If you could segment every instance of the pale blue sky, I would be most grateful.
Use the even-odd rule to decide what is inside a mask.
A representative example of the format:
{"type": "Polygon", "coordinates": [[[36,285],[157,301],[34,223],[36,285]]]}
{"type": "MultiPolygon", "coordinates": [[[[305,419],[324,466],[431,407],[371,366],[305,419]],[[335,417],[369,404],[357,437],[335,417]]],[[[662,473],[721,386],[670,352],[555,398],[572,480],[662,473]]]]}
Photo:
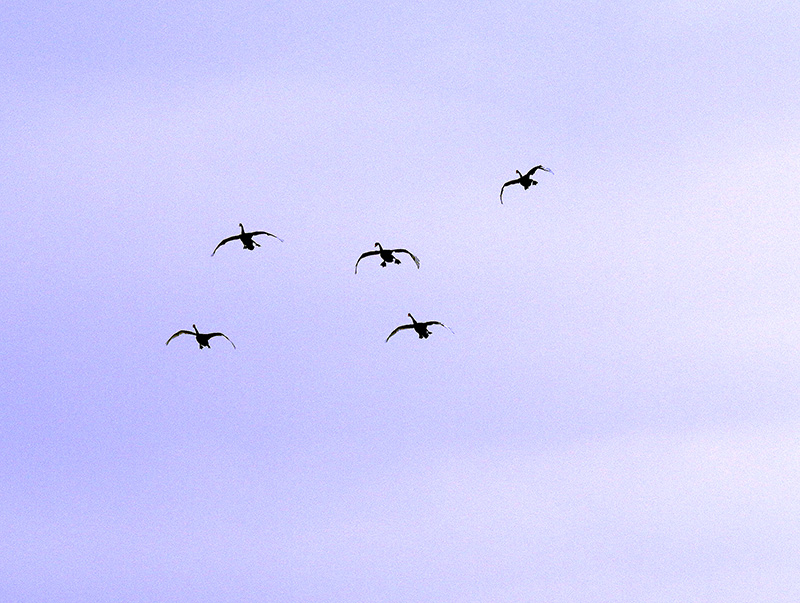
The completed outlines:
{"type": "Polygon", "coordinates": [[[674,2],[421,3],[141,2],[135,5],[6,3],[0,40],[0,135],[2,139],[0,309],[6,334],[0,345],[4,391],[0,414],[0,599],[12,601],[539,602],[545,603],[794,602],[799,598],[800,435],[798,338],[800,194],[800,6],[793,2],[674,2]],[[356,258],[376,242],[413,251],[422,263],[386,267],[356,258]],[[218,241],[237,232],[238,224],[278,234],[251,253],[232,243],[210,257],[218,241]],[[407,331],[383,340],[407,315],[448,324],[424,341],[407,331]],[[173,332],[193,325],[230,336],[201,351],[189,336],[163,344],[173,332]],[[553,169],[528,191],[512,186],[498,199],[501,183],[539,163],[553,169]]]}

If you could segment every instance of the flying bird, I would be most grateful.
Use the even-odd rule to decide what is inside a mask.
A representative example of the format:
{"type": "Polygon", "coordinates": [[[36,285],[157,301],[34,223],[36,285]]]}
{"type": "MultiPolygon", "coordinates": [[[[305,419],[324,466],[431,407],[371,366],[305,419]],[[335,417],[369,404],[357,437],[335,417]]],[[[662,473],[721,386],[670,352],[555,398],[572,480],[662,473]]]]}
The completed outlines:
{"type": "Polygon", "coordinates": [[[532,168],[529,172],[524,175],[518,170],[515,170],[519,177],[519,178],[508,181],[501,187],[500,196],[501,205],[503,203],[502,198],[504,187],[515,184],[521,184],[526,191],[531,185],[538,185],[537,181],[531,179],[531,176],[539,169],[546,171],[552,174],[553,172],[549,168],[545,168],[541,165],[532,168]]]}
{"type": "Polygon", "coordinates": [[[374,247],[378,247],[378,250],[370,251],[363,253],[358,259],[355,266],[355,272],[357,275],[357,268],[358,264],[363,258],[374,255],[380,255],[382,261],[380,265],[385,268],[388,262],[390,264],[392,263],[399,264],[402,262],[393,255],[396,253],[405,253],[409,255],[415,263],[418,269],[420,265],[419,259],[409,251],[405,249],[384,249],[379,242],[376,242],[374,247]]]}
{"type": "Polygon", "coordinates": [[[387,341],[400,330],[412,328],[416,331],[420,339],[428,338],[431,333],[428,329],[429,326],[434,324],[442,326],[453,332],[449,327],[438,321],[417,322],[410,313],[408,315],[411,319],[413,323],[399,326],[390,333],[386,340],[387,341]]]}
{"type": "Polygon", "coordinates": [[[210,349],[210,339],[217,336],[221,336],[228,340],[235,349],[237,347],[233,343],[227,336],[220,332],[206,333],[200,333],[197,329],[196,325],[193,324],[194,331],[185,330],[181,330],[175,333],[167,340],[166,344],[168,345],[170,341],[180,335],[184,334],[191,335],[195,337],[200,349],[206,347],[210,349]]]}
{"type": "Polygon", "coordinates": [[[243,225],[240,222],[241,233],[222,240],[217,246],[212,253],[212,257],[220,246],[237,239],[240,239],[245,249],[254,250],[255,246],[260,247],[260,244],[253,240],[253,237],[257,235],[267,235],[276,238],[283,243],[283,239],[265,231],[261,231],[245,232],[243,225]]]}

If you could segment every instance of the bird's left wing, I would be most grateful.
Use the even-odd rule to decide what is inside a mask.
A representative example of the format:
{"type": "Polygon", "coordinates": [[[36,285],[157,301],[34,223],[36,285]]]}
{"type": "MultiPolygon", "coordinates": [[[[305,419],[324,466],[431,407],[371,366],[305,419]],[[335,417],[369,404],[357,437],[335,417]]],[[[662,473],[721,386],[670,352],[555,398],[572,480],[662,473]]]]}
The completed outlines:
{"type": "Polygon", "coordinates": [[[419,270],[420,264],[419,259],[414,254],[409,251],[405,249],[396,249],[392,251],[395,253],[404,253],[408,254],[412,258],[416,265],[419,270]]]}
{"type": "Polygon", "coordinates": [[[451,331],[450,332],[454,334],[453,330],[442,323],[438,321],[430,321],[425,324],[430,325],[436,324],[442,326],[447,329],[451,331]]]}
{"type": "Polygon", "coordinates": [[[253,236],[258,235],[267,235],[275,238],[282,242],[284,242],[285,241],[281,238],[271,233],[264,231],[255,231],[251,233],[253,236]]]}
{"type": "Polygon", "coordinates": [[[234,348],[235,350],[236,346],[233,343],[227,336],[220,332],[209,333],[209,339],[214,337],[217,336],[221,336],[228,340],[234,348]]]}

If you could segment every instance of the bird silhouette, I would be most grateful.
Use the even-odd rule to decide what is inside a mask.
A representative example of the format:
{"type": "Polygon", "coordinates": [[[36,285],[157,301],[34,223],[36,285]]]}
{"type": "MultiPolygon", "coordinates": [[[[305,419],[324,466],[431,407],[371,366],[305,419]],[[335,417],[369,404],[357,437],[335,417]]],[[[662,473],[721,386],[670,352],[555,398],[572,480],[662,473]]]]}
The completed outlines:
{"type": "Polygon", "coordinates": [[[217,336],[221,336],[228,340],[235,349],[237,347],[233,343],[227,336],[220,332],[206,333],[200,333],[195,325],[193,324],[194,331],[185,330],[181,330],[175,333],[167,340],[166,344],[168,345],[170,341],[180,335],[184,334],[191,335],[195,337],[200,349],[206,347],[210,349],[210,339],[217,336]]]}
{"type": "Polygon", "coordinates": [[[508,181],[501,187],[500,196],[501,205],[502,203],[503,191],[506,186],[517,184],[521,184],[526,191],[531,185],[538,185],[537,181],[531,179],[531,176],[539,169],[546,171],[552,174],[553,172],[549,168],[545,168],[541,165],[534,167],[524,175],[519,170],[515,170],[519,177],[519,178],[508,181]]]}
{"type": "Polygon", "coordinates": [[[283,239],[265,231],[261,231],[245,232],[243,225],[239,224],[241,230],[240,234],[232,236],[222,240],[216,247],[212,253],[212,257],[222,245],[237,239],[241,240],[244,248],[252,251],[256,246],[260,247],[260,244],[253,240],[253,237],[257,235],[267,235],[276,238],[283,243],[283,239]]]}
{"type": "Polygon", "coordinates": [[[401,330],[413,328],[421,339],[427,339],[431,333],[428,329],[429,326],[434,324],[442,326],[453,332],[449,327],[438,321],[417,322],[410,313],[408,315],[411,319],[413,323],[399,326],[392,331],[387,338],[386,343],[394,335],[401,330]]]}
{"type": "Polygon", "coordinates": [[[405,249],[384,249],[379,242],[374,243],[378,250],[370,251],[363,253],[358,259],[355,266],[355,272],[357,275],[357,270],[358,264],[363,258],[374,255],[380,255],[382,261],[380,265],[385,268],[388,262],[390,264],[392,263],[399,264],[402,262],[393,255],[396,253],[405,253],[409,255],[415,263],[418,269],[420,265],[419,259],[409,251],[405,249]]]}

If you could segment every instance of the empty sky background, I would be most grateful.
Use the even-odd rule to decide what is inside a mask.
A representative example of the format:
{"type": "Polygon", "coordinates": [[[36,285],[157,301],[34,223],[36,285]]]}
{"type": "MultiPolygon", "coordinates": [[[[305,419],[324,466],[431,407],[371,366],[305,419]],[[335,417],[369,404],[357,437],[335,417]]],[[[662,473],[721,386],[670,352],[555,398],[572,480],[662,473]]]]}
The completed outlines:
{"type": "Polygon", "coordinates": [[[0,46],[0,288],[2,399],[0,406],[0,600],[23,602],[141,601],[674,603],[800,601],[800,276],[800,5],[794,1],[534,2],[35,2],[10,0],[2,7],[0,46]],[[374,257],[352,266],[376,242],[413,251],[422,261],[381,268],[374,257]],[[233,242],[209,257],[219,240],[237,233],[239,224],[276,233],[252,253],[233,242]],[[446,323],[424,341],[408,330],[383,340],[407,315],[446,323]],[[499,204],[501,183],[539,163],[551,168],[534,188],[508,187],[499,204]],[[224,331],[238,348],[219,338],[201,352],[192,337],[166,338],[195,322],[201,331],[224,331]]]}

